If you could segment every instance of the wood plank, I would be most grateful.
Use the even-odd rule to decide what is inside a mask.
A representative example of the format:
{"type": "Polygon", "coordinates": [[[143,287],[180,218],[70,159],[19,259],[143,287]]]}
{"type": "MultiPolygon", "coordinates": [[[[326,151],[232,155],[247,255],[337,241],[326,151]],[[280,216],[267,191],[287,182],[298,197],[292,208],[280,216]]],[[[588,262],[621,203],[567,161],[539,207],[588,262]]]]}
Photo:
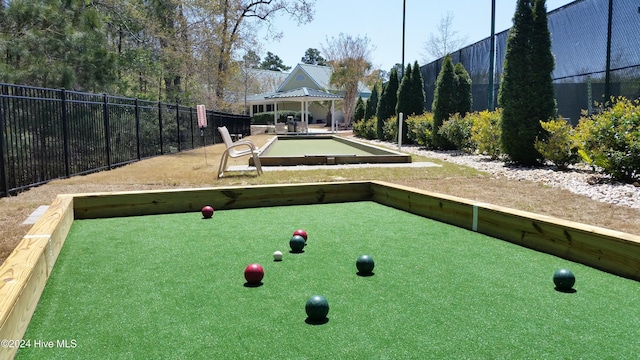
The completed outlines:
{"type": "Polygon", "coordinates": [[[388,183],[373,180],[372,185],[373,200],[379,203],[409,212],[415,214],[471,230],[473,210],[471,201],[455,197],[388,183]]]}
{"type": "MultiPolygon", "coordinates": [[[[357,164],[396,163],[411,163],[412,159],[410,155],[362,155],[340,154],[313,154],[302,156],[264,156],[260,157],[261,166],[286,166],[309,165],[323,165],[346,164],[357,164]]],[[[254,166],[253,159],[250,157],[249,166],[254,166]]],[[[327,169],[331,169],[328,165],[327,169]]]]}
{"type": "Polygon", "coordinates": [[[357,148],[362,149],[368,152],[379,155],[395,155],[401,157],[408,157],[411,163],[411,158],[410,154],[405,153],[393,150],[388,148],[375,145],[355,140],[350,138],[339,136],[332,137],[337,141],[342,142],[348,144],[353,147],[357,148]]]}
{"type": "MultiPolygon", "coordinates": [[[[373,200],[388,206],[482,233],[534,249],[586,264],[625,277],[640,280],[640,236],[633,235],[550,217],[488,204],[481,204],[465,199],[378,181],[347,182],[212,188],[68,195],[59,195],[44,215],[33,227],[0,268],[0,339],[21,339],[25,331],[74,218],[127,216],[192,211],[199,211],[205,202],[219,209],[235,209],[251,207],[310,204],[373,200]]],[[[11,358],[16,349],[0,349],[0,358],[11,358]]]]}
{"type": "MultiPolygon", "coordinates": [[[[52,269],[73,221],[73,196],[58,196],[36,223],[29,231],[0,268],[0,339],[21,339],[24,334],[42,293],[52,269]]],[[[0,348],[0,358],[12,358],[18,349],[12,348],[0,348]]]]}
{"type": "Polygon", "coordinates": [[[121,192],[78,195],[74,197],[75,218],[86,218],[128,216],[199,211],[206,204],[212,205],[216,209],[235,209],[251,207],[278,206],[356,201],[370,198],[369,182],[338,182],[336,183],[320,183],[285,185],[268,185],[244,187],[233,187],[194,189],[147,191],[141,192],[121,192]]]}
{"type": "MultiPolygon", "coordinates": [[[[5,261],[0,270],[0,340],[15,340],[22,339],[48,278],[47,252],[49,237],[39,237],[29,238],[25,237],[5,261]]],[[[12,348],[0,347],[0,359],[11,359],[18,349],[12,348]]]]}
{"type": "Polygon", "coordinates": [[[372,183],[373,199],[380,203],[440,221],[476,231],[500,239],[586,265],[621,276],[640,281],[640,236],[620,232],[556,218],[552,217],[484,203],[478,203],[468,200],[377,181],[372,183]]]}
{"type": "Polygon", "coordinates": [[[482,233],[509,241],[513,243],[587,265],[614,274],[640,281],[640,236],[615,231],[579,223],[536,214],[523,212],[511,209],[507,211],[503,208],[486,204],[478,208],[478,231],[482,233]]]}
{"type": "MultiPolygon", "coordinates": [[[[313,165],[352,164],[375,163],[412,163],[412,158],[410,154],[398,152],[393,150],[342,137],[330,135],[299,135],[295,136],[279,136],[273,139],[260,150],[260,159],[262,166],[280,166],[313,165]],[[303,146],[298,142],[307,140],[316,145],[309,144],[313,150],[307,152],[301,151],[281,149],[277,151],[273,151],[278,144],[286,148],[291,147],[295,148],[294,143],[303,146]],[[319,144],[322,142],[329,142],[326,144],[319,144]],[[290,142],[293,144],[283,145],[290,142]],[[322,151],[323,147],[327,151],[322,151]]],[[[249,157],[249,166],[255,166],[253,158],[249,157]]]]}

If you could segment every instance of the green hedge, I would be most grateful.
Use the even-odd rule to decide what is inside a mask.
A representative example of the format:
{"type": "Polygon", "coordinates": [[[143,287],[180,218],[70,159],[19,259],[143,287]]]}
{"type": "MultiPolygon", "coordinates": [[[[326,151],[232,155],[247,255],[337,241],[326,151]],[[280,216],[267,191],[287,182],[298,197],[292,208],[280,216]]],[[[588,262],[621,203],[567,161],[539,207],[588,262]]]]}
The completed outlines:
{"type": "Polygon", "coordinates": [[[623,98],[614,99],[614,104],[595,115],[581,118],[576,129],[581,148],[579,152],[583,159],[588,163],[601,167],[605,173],[617,180],[630,182],[635,181],[640,181],[640,100],[633,101],[623,98]]]}
{"type": "Polygon", "coordinates": [[[471,137],[472,121],[471,117],[465,116],[464,117],[457,113],[455,113],[448,118],[440,127],[438,130],[438,134],[444,138],[450,143],[454,145],[456,149],[471,152],[477,147],[473,142],[471,137]]]}
{"type": "MultiPolygon", "coordinates": [[[[626,182],[640,181],[640,100],[629,100],[625,98],[613,99],[611,106],[600,109],[597,114],[582,117],[575,129],[560,117],[552,120],[539,122],[540,126],[547,132],[548,136],[544,138],[538,138],[535,143],[536,151],[543,156],[543,160],[552,163],[559,168],[565,168],[581,160],[615,179],[626,182]]],[[[407,118],[407,127],[410,143],[417,144],[429,149],[433,147],[433,133],[438,132],[445,139],[455,144],[458,149],[471,153],[485,154],[494,159],[506,159],[501,139],[505,136],[502,130],[502,108],[492,112],[486,111],[469,113],[464,118],[457,115],[451,116],[439,129],[434,129],[434,113],[427,113],[407,118]]],[[[354,134],[368,139],[376,139],[375,122],[369,121],[354,125],[354,134]]],[[[397,121],[385,120],[384,141],[395,141],[397,133],[397,121]]]]}
{"type": "Polygon", "coordinates": [[[406,120],[408,135],[408,143],[421,145],[427,148],[433,148],[432,142],[433,124],[434,124],[433,113],[427,112],[420,115],[409,116],[406,120]]]}
{"type": "Polygon", "coordinates": [[[372,140],[377,139],[377,134],[376,130],[377,124],[377,117],[374,117],[368,120],[361,120],[352,124],[352,130],[355,136],[361,137],[365,139],[372,140]]]}
{"type": "Polygon", "coordinates": [[[578,162],[579,161],[578,150],[578,141],[576,141],[575,130],[569,123],[562,118],[558,118],[547,121],[541,121],[542,128],[548,133],[548,136],[542,139],[536,139],[534,145],[536,149],[546,160],[551,162],[558,168],[563,169],[578,162]]]}
{"type": "Polygon", "coordinates": [[[467,115],[472,124],[471,131],[471,139],[478,153],[490,156],[494,160],[499,158],[502,154],[501,143],[501,124],[502,112],[500,108],[493,111],[486,110],[478,112],[474,112],[467,115]]]}

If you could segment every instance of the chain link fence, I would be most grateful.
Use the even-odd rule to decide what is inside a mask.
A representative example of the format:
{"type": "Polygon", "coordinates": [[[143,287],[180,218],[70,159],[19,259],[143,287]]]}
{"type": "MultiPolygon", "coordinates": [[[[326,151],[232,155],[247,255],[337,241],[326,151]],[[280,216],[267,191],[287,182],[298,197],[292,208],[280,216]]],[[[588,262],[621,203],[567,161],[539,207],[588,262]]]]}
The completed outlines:
{"type": "MultiPolygon", "coordinates": [[[[552,44],[552,51],[555,57],[555,69],[553,75],[558,114],[576,125],[583,111],[593,113],[596,109],[595,104],[604,102],[612,97],[622,96],[631,99],[640,98],[640,0],[577,0],[547,14],[552,44]]],[[[465,66],[472,80],[473,111],[481,111],[489,108],[489,93],[493,91],[496,106],[505,55],[508,30],[496,34],[494,85],[490,90],[490,73],[491,41],[490,37],[452,53],[454,63],[460,62],[465,66]]],[[[442,64],[442,58],[421,67],[426,97],[425,109],[431,110],[436,80],[442,64]]]]}

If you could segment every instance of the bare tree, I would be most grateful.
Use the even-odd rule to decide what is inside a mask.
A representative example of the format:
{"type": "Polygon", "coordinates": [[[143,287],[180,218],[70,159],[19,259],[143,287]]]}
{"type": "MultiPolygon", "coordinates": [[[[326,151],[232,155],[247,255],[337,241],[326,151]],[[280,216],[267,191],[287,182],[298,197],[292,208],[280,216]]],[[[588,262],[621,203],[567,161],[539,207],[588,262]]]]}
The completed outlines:
{"type": "Polygon", "coordinates": [[[309,23],[313,18],[315,0],[181,0],[188,1],[192,6],[190,16],[194,28],[197,28],[197,41],[194,46],[197,50],[196,58],[200,60],[203,82],[208,90],[212,92],[212,101],[223,106],[229,100],[226,91],[232,85],[231,81],[237,78],[238,67],[234,66],[239,60],[239,54],[243,49],[252,48],[258,43],[257,34],[260,27],[266,25],[274,38],[278,37],[277,30],[271,24],[272,19],[281,15],[288,15],[299,24],[309,23]]]}
{"type": "Polygon", "coordinates": [[[374,49],[370,44],[370,40],[366,36],[362,38],[340,33],[338,37],[327,38],[327,43],[322,50],[327,58],[327,64],[332,67],[331,84],[344,93],[343,105],[343,109],[346,125],[350,124],[352,120],[358,95],[361,90],[361,86],[366,79],[371,67],[371,53],[374,49]]]}
{"type": "Polygon", "coordinates": [[[437,34],[431,33],[427,42],[424,43],[423,48],[426,52],[426,55],[423,55],[423,63],[428,63],[432,61],[443,57],[452,52],[461,48],[465,44],[467,40],[466,36],[458,36],[458,32],[453,29],[453,24],[454,16],[452,12],[448,12],[445,16],[441,18],[437,28],[437,34]]]}

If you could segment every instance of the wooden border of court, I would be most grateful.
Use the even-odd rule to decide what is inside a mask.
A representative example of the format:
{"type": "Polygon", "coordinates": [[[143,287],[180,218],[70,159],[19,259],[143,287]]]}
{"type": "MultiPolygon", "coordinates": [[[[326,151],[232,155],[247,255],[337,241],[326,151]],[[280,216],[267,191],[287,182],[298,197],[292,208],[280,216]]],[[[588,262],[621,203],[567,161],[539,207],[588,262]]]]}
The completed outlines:
{"type": "MultiPolygon", "coordinates": [[[[640,236],[536,214],[378,181],[316,183],[292,185],[267,185],[244,187],[225,187],[192,189],[59,195],[44,214],[25,236],[0,268],[0,340],[20,340],[24,334],[74,219],[143,215],[183,212],[198,212],[205,202],[219,209],[348,202],[357,201],[372,201],[484,234],[590,266],[613,274],[640,281],[640,236]]],[[[0,349],[0,359],[12,358],[18,349],[4,344],[0,349]]]]}
{"type": "MultiPolygon", "coordinates": [[[[330,135],[316,135],[278,135],[269,140],[260,150],[260,161],[263,166],[284,166],[307,165],[326,165],[347,164],[370,163],[412,163],[412,158],[410,154],[399,152],[386,148],[340,136],[330,135]],[[285,139],[293,139],[297,140],[306,139],[316,140],[318,139],[333,140],[360,150],[370,153],[372,155],[338,154],[317,154],[294,156],[272,156],[268,154],[271,147],[275,146],[278,141],[288,141],[285,139]]],[[[255,166],[253,158],[249,158],[249,166],[255,166]]]]}

